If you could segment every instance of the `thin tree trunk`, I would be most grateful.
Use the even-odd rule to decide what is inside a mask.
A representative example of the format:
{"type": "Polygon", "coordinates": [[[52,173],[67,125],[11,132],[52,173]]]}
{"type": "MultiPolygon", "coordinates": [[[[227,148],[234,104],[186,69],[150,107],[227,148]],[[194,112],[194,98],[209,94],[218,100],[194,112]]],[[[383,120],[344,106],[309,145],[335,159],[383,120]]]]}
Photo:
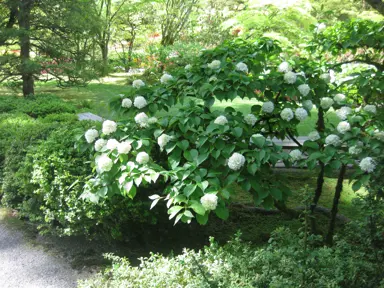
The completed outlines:
{"type": "MultiPolygon", "coordinates": [[[[313,234],[317,233],[316,223],[316,219],[314,215],[314,212],[317,206],[323,190],[325,164],[321,161],[319,161],[320,169],[320,171],[317,178],[317,184],[314,197],[311,205],[310,206],[310,214],[311,231],[313,234]]],[[[319,106],[318,114],[317,129],[319,132],[323,132],[325,128],[324,117],[324,113],[323,109],[319,106]]],[[[320,147],[321,150],[324,147],[320,147]]]]}
{"type": "Polygon", "coordinates": [[[106,76],[108,73],[108,55],[109,53],[108,48],[108,44],[103,42],[99,45],[101,50],[102,56],[103,68],[102,72],[103,76],[106,76]]]}
{"type": "Polygon", "coordinates": [[[333,244],[333,238],[336,219],[336,217],[338,210],[338,206],[341,194],[343,187],[343,182],[346,170],[346,166],[347,165],[343,164],[339,173],[338,179],[335,192],[332,209],[331,212],[331,216],[329,228],[326,237],[325,241],[327,245],[332,246],[333,244]]]}
{"type": "Polygon", "coordinates": [[[19,38],[20,44],[20,51],[21,65],[20,69],[23,85],[23,94],[25,98],[34,94],[34,83],[33,72],[30,67],[30,51],[31,47],[30,38],[30,25],[31,11],[33,7],[35,0],[20,0],[19,7],[19,11],[18,20],[21,31],[19,38]]]}

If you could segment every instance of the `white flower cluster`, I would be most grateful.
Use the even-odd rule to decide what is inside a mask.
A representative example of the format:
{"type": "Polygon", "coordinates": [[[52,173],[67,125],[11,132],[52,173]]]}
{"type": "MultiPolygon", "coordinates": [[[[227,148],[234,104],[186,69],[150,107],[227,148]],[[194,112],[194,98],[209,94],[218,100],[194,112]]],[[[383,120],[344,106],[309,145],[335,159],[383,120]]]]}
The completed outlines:
{"type": "Polygon", "coordinates": [[[289,153],[289,154],[293,161],[297,161],[303,159],[303,156],[301,151],[297,149],[293,150],[289,153]]]}
{"type": "Polygon", "coordinates": [[[307,100],[303,101],[302,105],[304,109],[305,109],[309,112],[312,110],[313,106],[313,104],[311,100],[307,100]]]}
{"type": "Polygon", "coordinates": [[[384,142],[384,131],[375,130],[374,133],[374,137],[379,140],[384,142]]]}
{"type": "Polygon", "coordinates": [[[289,63],[287,62],[282,62],[278,67],[278,72],[285,73],[292,71],[292,69],[289,63]]]}
{"type": "Polygon", "coordinates": [[[364,110],[364,111],[369,113],[376,114],[377,110],[375,105],[367,105],[363,108],[364,110]]]}
{"type": "Polygon", "coordinates": [[[93,143],[99,135],[98,131],[95,129],[90,129],[85,132],[85,136],[87,143],[93,143]]]}
{"type": "Polygon", "coordinates": [[[367,157],[362,159],[359,165],[361,170],[365,172],[366,172],[370,173],[374,171],[376,167],[376,164],[371,157],[367,157]]]}
{"type": "Polygon", "coordinates": [[[329,109],[334,103],[333,99],[329,97],[323,97],[320,102],[320,106],[325,110],[329,109]]]}
{"type": "Polygon", "coordinates": [[[172,138],[173,137],[165,134],[162,134],[159,138],[158,136],[158,141],[157,141],[161,151],[163,151],[164,148],[172,138]]]}
{"type": "Polygon", "coordinates": [[[160,79],[160,81],[162,84],[166,84],[173,80],[173,76],[166,73],[165,74],[164,73],[160,79]]]}
{"type": "Polygon", "coordinates": [[[214,60],[206,66],[209,66],[207,67],[213,70],[216,70],[220,68],[221,64],[222,63],[218,60],[214,60]]]}
{"type": "Polygon", "coordinates": [[[343,103],[346,99],[346,96],[343,94],[336,94],[333,99],[337,104],[342,104],[342,101],[343,103]]]}
{"type": "Polygon", "coordinates": [[[313,131],[311,132],[310,132],[308,136],[309,140],[314,141],[316,141],[320,139],[321,138],[319,133],[317,132],[319,131],[313,131]]]}
{"type": "Polygon", "coordinates": [[[293,72],[289,71],[284,74],[284,81],[289,84],[293,84],[295,83],[297,79],[297,75],[293,72]]]}
{"type": "Polygon", "coordinates": [[[158,119],[155,117],[150,117],[148,120],[148,124],[154,124],[158,122],[158,119]]]}
{"type": "Polygon", "coordinates": [[[282,119],[288,121],[288,122],[293,119],[294,115],[292,110],[289,108],[285,108],[281,111],[280,115],[282,119]]]}
{"type": "Polygon", "coordinates": [[[316,25],[315,32],[318,33],[322,33],[326,28],[326,24],[322,23],[320,23],[316,25]]]}
{"type": "Polygon", "coordinates": [[[192,69],[192,65],[191,64],[187,64],[189,65],[186,65],[184,69],[187,71],[191,70],[192,69]]]}
{"type": "Polygon", "coordinates": [[[274,109],[274,105],[273,102],[269,101],[265,102],[264,102],[262,106],[262,111],[266,113],[272,113],[274,109]]]}
{"type": "Polygon", "coordinates": [[[326,137],[325,142],[326,145],[330,145],[335,146],[335,147],[340,146],[341,142],[340,138],[338,138],[340,137],[334,134],[331,134],[326,137]]]}
{"type": "Polygon", "coordinates": [[[148,163],[149,161],[149,155],[145,152],[139,152],[136,157],[136,162],[138,162],[140,164],[144,165],[148,163]]]}
{"type": "Polygon", "coordinates": [[[134,118],[136,123],[141,127],[146,127],[148,124],[148,120],[149,120],[147,115],[143,112],[135,116],[135,118],[134,118]]]}
{"type": "Polygon", "coordinates": [[[117,148],[120,143],[115,139],[110,139],[107,141],[106,148],[112,151],[113,150],[117,148]]]}
{"type": "Polygon", "coordinates": [[[228,160],[228,167],[231,169],[236,171],[241,169],[245,163],[245,158],[242,154],[235,152],[228,160]]]}
{"type": "Polygon", "coordinates": [[[105,154],[103,154],[96,158],[96,163],[97,167],[100,172],[101,173],[110,171],[113,165],[113,163],[111,159],[105,154]]]}
{"type": "Polygon", "coordinates": [[[225,116],[221,115],[222,116],[218,116],[214,121],[215,124],[220,125],[226,125],[228,122],[227,118],[225,116]]]}
{"type": "Polygon", "coordinates": [[[350,107],[344,106],[340,108],[341,109],[336,110],[336,115],[337,115],[339,119],[344,120],[346,120],[348,115],[352,113],[352,109],[350,107]]]}
{"type": "Polygon", "coordinates": [[[129,142],[125,141],[120,143],[119,143],[117,147],[118,153],[121,154],[128,154],[131,150],[132,148],[129,142]]]}
{"type": "Polygon", "coordinates": [[[122,103],[122,107],[125,108],[130,108],[132,105],[132,101],[130,99],[126,98],[124,99],[123,99],[122,103]]]}
{"type": "Polygon", "coordinates": [[[298,89],[302,96],[304,96],[304,97],[308,95],[310,91],[310,89],[309,85],[305,84],[302,84],[298,86],[298,89]]]}
{"type": "Polygon", "coordinates": [[[337,131],[342,134],[344,134],[349,131],[350,131],[351,127],[349,123],[347,121],[344,121],[340,122],[337,126],[337,131]]]}
{"type": "Polygon", "coordinates": [[[330,83],[331,79],[331,75],[329,73],[325,73],[320,75],[320,80],[321,78],[324,82],[329,83],[330,83]]]}
{"type": "Polygon", "coordinates": [[[356,155],[360,154],[362,152],[362,148],[356,145],[355,146],[351,146],[348,151],[349,151],[349,154],[356,155]]]}
{"type": "Polygon", "coordinates": [[[179,57],[179,53],[177,51],[173,51],[169,53],[168,57],[171,58],[178,58],[179,57]]]}
{"type": "Polygon", "coordinates": [[[243,73],[248,73],[248,68],[246,64],[242,62],[238,62],[240,63],[237,63],[236,67],[236,71],[245,72],[243,73]]]}
{"type": "Polygon", "coordinates": [[[134,100],[134,103],[133,104],[136,108],[141,109],[145,107],[146,105],[147,107],[147,102],[145,98],[142,96],[136,96],[134,100]]]}
{"type": "Polygon", "coordinates": [[[140,88],[144,86],[145,86],[145,84],[142,80],[138,79],[139,80],[134,80],[132,84],[133,87],[138,89],[139,88],[140,88]]]}
{"type": "Polygon", "coordinates": [[[117,126],[116,122],[109,120],[107,120],[103,122],[102,127],[102,133],[106,135],[112,134],[112,133],[116,132],[117,128],[117,126]]]}
{"type": "Polygon", "coordinates": [[[253,114],[249,114],[244,117],[244,121],[249,125],[254,126],[257,120],[257,119],[253,114]]]}
{"type": "Polygon", "coordinates": [[[295,112],[295,117],[300,121],[301,121],[305,120],[308,116],[308,112],[303,108],[297,108],[295,112]]]}
{"type": "Polygon", "coordinates": [[[95,143],[94,148],[95,146],[95,151],[100,152],[98,151],[102,150],[107,143],[107,140],[103,139],[98,139],[95,143]]]}
{"type": "Polygon", "coordinates": [[[215,210],[217,206],[218,201],[218,197],[216,195],[212,194],[205,194],[200,200],[200,201],[202,205],[205,209],[206,210],[215,210]]]}

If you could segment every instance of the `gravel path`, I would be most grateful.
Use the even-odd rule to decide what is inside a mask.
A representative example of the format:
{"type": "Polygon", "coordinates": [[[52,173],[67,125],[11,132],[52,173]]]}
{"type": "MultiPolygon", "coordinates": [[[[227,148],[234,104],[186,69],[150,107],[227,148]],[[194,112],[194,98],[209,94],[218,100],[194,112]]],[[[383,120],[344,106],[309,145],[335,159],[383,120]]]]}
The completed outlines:
{"type": "Polygon", "coordinates": [[[79,273],[72,269],[69,264],[60,259],[48,254],[38,247],[34,247],[27,243],[22,233],[5,225],[0,220],[0,287],[5,288],[44,288],[48,287],[60,288],[64,288],[76,287],[76,282],[80,277],[79,273]]]}

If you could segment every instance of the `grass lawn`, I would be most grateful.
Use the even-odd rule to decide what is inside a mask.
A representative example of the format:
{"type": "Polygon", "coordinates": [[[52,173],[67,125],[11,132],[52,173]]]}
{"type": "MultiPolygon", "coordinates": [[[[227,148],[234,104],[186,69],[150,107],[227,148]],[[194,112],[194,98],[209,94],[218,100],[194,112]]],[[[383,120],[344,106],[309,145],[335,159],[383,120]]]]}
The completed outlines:
{"type": "MultiPolygon", "coordinates": [[[[116,73],[112,75],[104,78],[99,81],[93,81],[85,87],[59,88],[54,81],[44,83],[42,82],[36,83],[36,93],[49,93],[57,95],[66,100],[76,102],[84,107],[90,107],[84,110],[90,111],[105,118],[113,118],[114,114],[109,107],[109,99],[116,95],[124,93],[129,77],[124,73],[116,73]]],[[[223,110],[227,107],[230,106],[246,114],[250,113],[252,104],[253,105],[260,103],[254,99],[242,99],[238,98],[231,102],[218,101],[214,104],[213,109],[223,110]]],[[[298,126],[298,131],[301,136],[305,136],[314,130],[315,124],[317,120],[317,110],[313,109],[310,116],[298,126]]],[[[336,125],[339,121],[339,120],[333,111],[327,112],[326,119],[327,123],[336,125]]],[[[15,93],[11,90],[4,87],[0,87],[0,95],[14,95],[15,93]]]]}

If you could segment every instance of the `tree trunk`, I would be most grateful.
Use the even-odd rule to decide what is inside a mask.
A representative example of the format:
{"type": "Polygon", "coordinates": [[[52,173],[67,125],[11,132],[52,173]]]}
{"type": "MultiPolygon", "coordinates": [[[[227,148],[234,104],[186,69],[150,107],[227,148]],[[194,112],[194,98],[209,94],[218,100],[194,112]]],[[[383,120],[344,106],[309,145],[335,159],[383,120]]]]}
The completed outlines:
{"type": "Polygon", "coordinates": [[[107,75],[109,70],[108,59],[108,53],[109,55],[108,47],[108,43],[103,43],[105,42],[99,44],[100,47],[102,55],[102,59],[103,65],[102,72],[103,76],[105,76],[107,75]]]}
{"type": "Polygon", "coordinates": [[[24,97],[26,97],[34,95],[34,83],[33,72],[30,66],[30,51],[31,47],[30,40],[30,25],[31,11],[33,7],[35,0],[20,0],[19,5],[19,9],[18,20],[21,31],[19,38],[20,44],[20,52],[21,64],[20,71],[22,79],[23,85],[23,93],[24,97]]]}
{"type": "MultiPolygon", "coordinates": [[[[324,178],[324,174],[325,166],[323,162],[319,160],[320,167],[320,171],[317,178],[317,184],[315,192],[314,198],[310,207],[310,215],[311,231],[314,235],[317,231],[316,224],[316,219],[314,215],[314,212],[317,206],[323,190],[324,178]]],[[[317,129],[319,132],[323,132],[325,128],[324,117],[324,113],[323,109],[319,106],[318,114],[317,129]]],[[[321,149],[324,147],[322,146],[319,148],[321,149]]]]}
{"type": "Polygon", "coordinates": [[[335,192],[332,209],[331,212],[331,216],[329,228],[325,241],[327,245],[332,246],[333,244],[333,238],[336,219],[336,217],[338,210],[338,206],[341,194],[343,187],[343,182],[346,170],[346,166],[347,165],[343,164],[339,173],[338,179],[335,192]]]}
{"type": "Polygon", "coordinates": [[[384,15],[384,2],[381,0],[366,0],[366,1],[370,6],[376,10],[382,15],[384,15]]]}

